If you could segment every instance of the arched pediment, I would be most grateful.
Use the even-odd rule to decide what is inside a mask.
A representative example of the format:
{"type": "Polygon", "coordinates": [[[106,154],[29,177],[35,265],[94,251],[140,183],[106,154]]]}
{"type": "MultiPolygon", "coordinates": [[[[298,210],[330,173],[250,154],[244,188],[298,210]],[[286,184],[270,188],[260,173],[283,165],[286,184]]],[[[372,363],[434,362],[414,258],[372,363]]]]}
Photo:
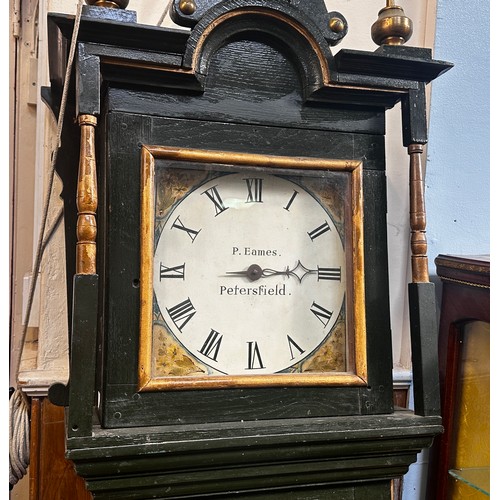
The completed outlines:
{"type": "MultiPolygon", "coordinates": [[[[210,63],[220,49],[234,42],[242,43],[244,41],[248,42],[249,59],[255,58],[251,66],[259,68],[259,58],[263,54],[262,45],[266,45],[282,53],[285,58],[291,61],[300,79],[303,95],[307,96],[329,81],[332,58],[330,47],[321,30],[303,11],[288,3],[273,2],[271,5],[263,0],[229,0],[208,10],[194,27],[187,44],[183,65],[193,70],[203,85],[210,71],[210,63]]],[[[269,79],[273,79],[273,72],[267,67],[269,79]]],[[[228,58],[239,56],[237,50],[233,55],[227,53],[228,58]]],[[[276,76],[282,71],[281,67],[276,67],[276,76]]]]}

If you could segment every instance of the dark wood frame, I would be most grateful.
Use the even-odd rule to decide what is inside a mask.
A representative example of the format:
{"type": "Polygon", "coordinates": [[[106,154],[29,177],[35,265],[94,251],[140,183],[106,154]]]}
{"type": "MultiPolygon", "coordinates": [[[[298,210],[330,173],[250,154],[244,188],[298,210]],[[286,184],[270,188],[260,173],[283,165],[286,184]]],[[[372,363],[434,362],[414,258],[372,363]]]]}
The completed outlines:
{"type": "MultiPolygon", "coordinates": [[[[98,383],[102,398],[100,409],[101,421],[105,427],[133,426],[151,419],[151,423],[167,424],[179,421],[220,421],[268,418],[295,418],[307,415],[326,416],[392,412],[392,367],[389,316],[386,225],[385,215],[386,193],[383,158],[375,156],[364,161],[362,176],[363,194],[361,204],[364,217],[363,245],[373,249],[364,255],[365,276],[364,281],[366,333],[366,371],[368,386],[251,387],[247,388],[207,389],[175,393],[171,391],[142,392],[137,397],[137,366],[140,290],[132,285],[140,276],[140,181],[142,146],[163,143],[166,130],[178,130],[168,138],[171,148],[210,149],[213,145],[203,132],[208,123],[203,120],[187,120],[146,115],[132,116],[128,110],[137,98],[135,90],[109,86],[109,109],[104,121],[108,130],[100,147],[103,153],[99,184],[108,186],[100,195],[100,215],[98,226],[102,231],[96,245],[106,250],[99,259],[98,274],[103,277],[101,312],[104,321],[100,336],[101,365],[108,364],[98,383]],[[124,203],[122,192],[127,194],[127,200],[136,199],[135,203],[124,203]],[[243,395],[252,398],[253,405],[249,407],[243,395]],[[277,399],[287,403],[278,407],[274,403],[277,399]],[[159,412],[153,408],[169,408],[168,412],[159,412]],[[136,184],[130,185],[131,178],[136,178],[136,184]],[[137,325],[137,330],[130,331],[132,325],[137,325]],[[370,387],[378,387],[375,394],[370,387]],[[111,211],[101,207],[114,207],[111,211]]],[[[283,137],[290,133],[291,139],[280,145],[280,156],[301,157],[313,163],[323,158],[339,158],[359,165],[359,158],[352,158],[352,143],[383,140],[379,128],[369,124],[373,135],[351,134],[282,128],[283,137]],[[305,143],[317,144],[314,157],[303,155],[305,143]]],[[[261,125],[210,123],[212,133],[218,133],[220,149],[234,155],[260,154],[267,155],[276,154],[276,147],[267,140],[271,128],[261,125]],[[235,135],[241,143],[235,148],[235,135]]],[[[162,106],[163,95],[151,95],[151,110],[162,106]]]]}

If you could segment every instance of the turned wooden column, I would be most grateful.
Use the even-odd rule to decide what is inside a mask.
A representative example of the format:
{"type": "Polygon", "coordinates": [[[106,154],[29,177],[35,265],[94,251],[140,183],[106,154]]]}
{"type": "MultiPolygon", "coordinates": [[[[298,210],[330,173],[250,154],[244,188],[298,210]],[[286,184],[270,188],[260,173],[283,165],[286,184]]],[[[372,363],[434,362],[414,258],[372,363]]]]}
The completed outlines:
{"type": "Polygon", "coordinates": [[[96,117],[89,115],[80,115],[78,121],[81,131],[80,154],[77,193],[77,208],[78,212],[77,229],[76,274],[96,274],[96,238],[97,234],[96,213],[98,203],[97,190],[97,180],[95,150],[95,127],[97,123],[96,117]]]}
{"type": "Polygon", "coordinates": [[[423,150],[423,145],[419,144],[411,144],[408,148],[410,159],[410,214],[411,246],[412,282],[417,283],[425,283],[429,282],[426,230],[426,216],[424,190],[424,179],[421,162],[421,157],[423,150]]]}

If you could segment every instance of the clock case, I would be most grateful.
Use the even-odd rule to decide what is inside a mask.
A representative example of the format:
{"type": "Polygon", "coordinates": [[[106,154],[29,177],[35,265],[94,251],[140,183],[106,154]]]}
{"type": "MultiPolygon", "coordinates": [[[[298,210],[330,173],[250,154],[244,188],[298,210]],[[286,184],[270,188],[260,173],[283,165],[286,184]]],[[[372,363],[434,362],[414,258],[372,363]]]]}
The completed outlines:
{"type": "MultiPolygon", "coordinates": [[[[322,1],[203,0],[193,14],[184,14],[177,0],[172,3],[172,18],[190,30],[169,29],[137,24],[134,12],[86,6],[81,20],[61,148],[56,167],[63,182],[70,345],[70,384],[52,386],[50,400],[67,408],[67,455],[96,498],[198,498],[202,497],[289,498],[390,498],[391,479],[403,475],[420,452],[440,431],[434,291],[432,283],[410,283],[415,412],[394,407],[393,399],[386,218],[385,111],[401,101],[404,146],[426,144],[425,85],[452,66],[432,59],[430,49],[385,45],[373,52],[342,49],[332,56],[330,46],[339,43],[347,31],[347,22],[340,13],[328,13],[322,1]],[[141,241],[141,149],[149,145],[250,154],[363,161],[364,280],[366,336],[366,385],[276,386],[142,392],[138,390],[141,241]],[[94,213],[82,210],[77,199],[83,182],[76,167],[97,165],[95,241],[81,241],[79,218],[94,213]],[[89,270],[81,262],[84,245],[96,249],[96,267],[89,270]],[[332,16],[343,21],[342,31],[330,31],[327,23],[332,16]]],[[[50,87],[43,89],[43,98],[57,116],[59,111],[74,16],[49,13],[50,87]]]]}

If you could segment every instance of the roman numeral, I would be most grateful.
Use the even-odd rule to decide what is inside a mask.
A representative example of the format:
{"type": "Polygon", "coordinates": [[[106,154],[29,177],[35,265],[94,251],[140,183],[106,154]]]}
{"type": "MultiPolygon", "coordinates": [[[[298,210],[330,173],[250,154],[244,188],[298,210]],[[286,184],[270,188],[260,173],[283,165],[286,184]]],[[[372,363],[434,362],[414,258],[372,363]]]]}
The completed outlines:
{"type": "Polygon", "coordinates": [[[217,358],[223,336],[218,332],[212,329],[204,344],[199,352],[205,356],[217,362],[217,358]]]}
{"type": "Polygon", "coordinates": [[[288,211],[289,211],[290,208],[296,197],[299,193],[295,190],[294,190],[293,194],[288,202],[288,204],[284,207],[283,208],[288,211]]]}
{"type": "Polygon", "coordinates": [[[216,186],[213,187],[208,189],[202,193],[200,194],[206,194],[209,199],[213,202],[215,209],[215,216],[217,216],[226,210],[227,210],[227,207],[225,207],[221,197],[218,191],[216,186]]]}
{"type": "Polygon", "coordinates": [[[169,278],[174,279],[178,278],[179,279],[184,279],[185,268],[185,264],[179,265],[180,266],[175,266],[171,268],[163,265],[160,261],[160,280],[169,278]]]}
{"type": "Polygon", "coordinates": [[[261,369],[265,368],[263,364],[259,349],[257,342],[248,342],[248,364],[247,369],[261,369]]]}
{"type": "Polygon", "coordinates": [[[186,227],[182,222],[178,216],[172,225],[171,229],[174,228],[179,229],[186,232],[193,242],[201,230],[197,231],[186,227]]]}
{"type": "Polygon", "coordinates": [[[320,268],[318,265],[318,281],[321,280],[330,280],[341,281],[341,268],[320,268]]]}
{"type": "Polygon", "coordinates": [[[181,332],[183,327],[190,321],[196,312],[196,311],[189,298],[184,301],[169,309],[166,310],[175,324],[181,332]]]}
{"type": "Polygon", "coordinates": [[[332,315],[332,312],[323,307],[319,305],[313,301],[313,303],[310,309],[311,312],[320,320],[322,324],[326,327],[326,326],[332,315]]]}
{"type": "Polygon", "coordinates": [[[327,222],[325,220],[325,223],[317,227],[317,228],[310,232],[307,232],[312,241],[326,232],[331,230],[327,222]]]}
{"type": "Polygon", "coordinates": [[[248,191],[247,203],[254,202],[262,203],[262,178],[248,178],[243,180],[247,181],[246,182],[248,191]]]}
{"type": "Polygon", "coordinates": [[[290,351],[291,359],[290,357],[291,360],[295,359],[294,351],[294,347],[298,352],[299,350],[299,355],[302,355],[305,351],[288,335],[287,334],[287,338],[290,351]]]}

